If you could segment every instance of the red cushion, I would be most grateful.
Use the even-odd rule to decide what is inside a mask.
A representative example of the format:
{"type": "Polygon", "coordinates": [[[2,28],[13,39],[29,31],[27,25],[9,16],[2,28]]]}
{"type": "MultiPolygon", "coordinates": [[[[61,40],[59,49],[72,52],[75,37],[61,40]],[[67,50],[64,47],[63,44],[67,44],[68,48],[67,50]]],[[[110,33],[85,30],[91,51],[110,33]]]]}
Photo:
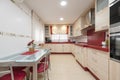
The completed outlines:
{"type": "MultiPolygon", "coordinates": [[[[14,71],[14,80],[24,80],[24,79],[26,75],[27,74],[23,71],[14,71]]],[[[0,80],[11,80],[11,74],[7,74],[1,77],[0,76],[0,80]]]]}
{"type": "MultiPolygon", "coordinates": [[[[44,67],[45,67],[45,70],[47,70],[48,69],[48,65],[46,64],[46,65],[44,63],[41,63],[38,65],[37,71],[38,73],[44,72],[44,67]],[[45,66],[44,66],[45,65],[45,66]]],[[[30,68],[30,72],[33,72],[33,68],[32,67],[30,68]]]]}
{"type": "Polygon", "coordinates": [[[44,58],[39,62],[45,62],[45,58],[44,58]]]}
{"type": "MultiPolygon", "coordinates": [[[[47,57],[45,57],[39,62],[45,62],[45,58],[47,57]]],[[[50,56],[48,56],[48,60],[47,61],[51,60],[50,59],[50,56]]]]}

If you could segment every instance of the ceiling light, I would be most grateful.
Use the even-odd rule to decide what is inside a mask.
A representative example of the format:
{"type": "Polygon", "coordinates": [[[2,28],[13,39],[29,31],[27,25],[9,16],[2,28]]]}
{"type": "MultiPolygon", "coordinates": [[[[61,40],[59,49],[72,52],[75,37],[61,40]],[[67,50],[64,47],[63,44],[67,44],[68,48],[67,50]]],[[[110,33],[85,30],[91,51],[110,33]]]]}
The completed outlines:
{"type": "Polygon", "coordinates": [[[61,21],[65,20],[63,19],[65,18],[60,18],[61,21]]]}
{"type": "Polygon", "coordinates": [[[60,5],[62,6],[66,6],[67,4],[67,2],[65,1],[61,1],[60,5]]]}

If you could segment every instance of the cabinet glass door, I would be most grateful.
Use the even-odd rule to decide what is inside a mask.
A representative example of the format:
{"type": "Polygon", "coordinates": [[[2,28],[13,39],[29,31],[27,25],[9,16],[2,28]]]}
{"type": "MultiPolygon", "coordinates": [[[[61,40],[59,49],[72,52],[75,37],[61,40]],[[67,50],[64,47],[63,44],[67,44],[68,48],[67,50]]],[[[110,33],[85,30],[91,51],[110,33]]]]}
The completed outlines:
{"type": "Polygon", "coordinates": [[[97,12],[98,12],[108,6],[108,0],[97,0],[97,12]]]}

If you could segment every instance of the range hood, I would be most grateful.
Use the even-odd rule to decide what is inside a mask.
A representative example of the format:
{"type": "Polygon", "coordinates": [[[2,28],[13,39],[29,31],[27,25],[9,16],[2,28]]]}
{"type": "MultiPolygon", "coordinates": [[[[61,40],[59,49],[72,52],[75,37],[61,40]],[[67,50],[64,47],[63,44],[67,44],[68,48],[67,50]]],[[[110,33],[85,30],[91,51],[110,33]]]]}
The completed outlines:
{"type": "Polygon", "coordinates": [[[96,25],[95,24],[95,9],[93,8],[89,10],[85,17],[86,19],[86,23],[85,27],[92,26],[96,25]]]}

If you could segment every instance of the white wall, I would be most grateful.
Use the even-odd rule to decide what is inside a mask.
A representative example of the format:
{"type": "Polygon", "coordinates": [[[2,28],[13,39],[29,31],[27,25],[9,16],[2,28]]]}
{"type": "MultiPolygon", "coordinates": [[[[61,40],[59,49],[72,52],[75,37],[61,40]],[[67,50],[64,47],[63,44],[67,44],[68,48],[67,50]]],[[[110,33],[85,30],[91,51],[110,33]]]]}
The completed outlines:
{"type": "MultiPolygon", "coordinates": [[[[0,58],[4,57],[9,55],[16,54],[16,52],[18,52],[26,48],[24,47],[27,47],[27,43],[30,41],[31,41],[32,28],[31,21],[32,21],[31,18],[31,9],[30,9],[24,4],[23,3],[19,5],[19,6],[13,3],[9,0],[0,0],[0,58]]],[[[42,29],[41,29],[37,28],[36,30],[38,29],[38,32],[33,31],[33,32],[38,34],[37,36],[40,35],[40,34],[40,30],[44,30],[42,29]]],[[[39,22],[36,21],[35,26],[36,24],[39,28],[42,24],[43,27],[43,24],[39,22]]],[[[42,42],[44,38],[43,39],[44,34],[43,34],[42,38],[40,36],[39,37],[39,43],[42,39],[42,42]]],[[[35,27],[34,25],[33,28],[35,27]]]]}
{"type": "Polygon", "coordinates": [[[33,11],[33,16],[32,20],[33,24],[32,22],[33,27],[32,25],[33,29],[33,38],[37,44],[42,43],[44,43],[44,25],[42,21],[41,21],[37,15],[37,13],[36,15],[33,11]]]}

